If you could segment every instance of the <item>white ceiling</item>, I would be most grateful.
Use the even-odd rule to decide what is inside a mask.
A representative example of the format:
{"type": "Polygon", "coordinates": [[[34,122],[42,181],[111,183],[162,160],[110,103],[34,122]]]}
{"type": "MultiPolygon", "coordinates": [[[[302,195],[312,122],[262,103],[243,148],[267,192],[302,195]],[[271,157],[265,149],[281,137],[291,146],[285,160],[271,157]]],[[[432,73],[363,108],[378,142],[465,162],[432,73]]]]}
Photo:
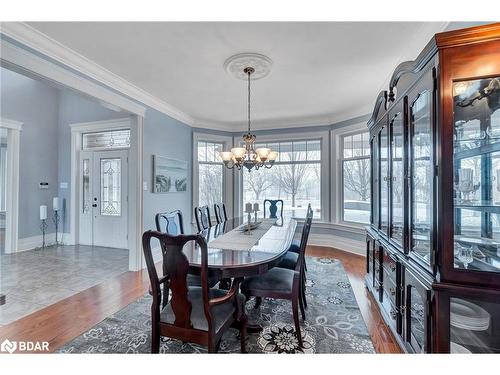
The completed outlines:
{"type": "Polygon", "coordinates": [[[431,37],[445,28],[446,22],[389,22],[263,23],[131,22],[44,22],[34,22],[29,25],[123,78],[193,119],[191,125],[231,130],[244,129],[246,116],[246,83],[229,76],[223,68],[224,61],[234,53],[255,52],[269,56],[273,61],[272,72],[266,77],[253,83],[253,106],[252,117],[256,128],[272,128],[328,124],[371,113],[374,101],[379,91],[387,87],[390,76],[398,62],[415,58],[431,37]]]}

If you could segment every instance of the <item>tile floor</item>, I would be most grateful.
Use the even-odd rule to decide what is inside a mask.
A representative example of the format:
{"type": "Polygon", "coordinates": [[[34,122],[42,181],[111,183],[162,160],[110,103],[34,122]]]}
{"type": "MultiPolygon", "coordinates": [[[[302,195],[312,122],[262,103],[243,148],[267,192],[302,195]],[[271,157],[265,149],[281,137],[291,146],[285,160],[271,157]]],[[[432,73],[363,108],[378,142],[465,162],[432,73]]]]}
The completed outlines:
{"type": "Polygon", "coordinates": [[[93,286],[128,270],[128,250],[78,245],[76,246],[52,246],[42,250],[32,250],[14,254],[1,254],[0,259],[0,294],[5,294],[7,304],[0,306],[0,326],[8,324],[20,318],[93,286]]]}

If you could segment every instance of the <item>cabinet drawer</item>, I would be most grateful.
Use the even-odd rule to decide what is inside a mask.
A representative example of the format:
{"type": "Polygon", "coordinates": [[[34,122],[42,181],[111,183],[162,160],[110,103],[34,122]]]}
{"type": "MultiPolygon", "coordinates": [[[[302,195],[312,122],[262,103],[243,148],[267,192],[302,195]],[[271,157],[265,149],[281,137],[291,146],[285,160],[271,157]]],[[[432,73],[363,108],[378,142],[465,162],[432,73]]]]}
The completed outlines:
{"type": "Polygon", "coordinates": [[[374,268],[375,280],[380,284],[384,283],[383,282],[383,273],[382,269],[383,269],[379,262],[376,259],[374,263],[374,268]]]}
{"type": "Polygon", "coordinates": [[[398,323],[399,319],[399,310],[396,308],[392,298],[396,298],[395,297],[391,297],[387,294],[385,290],[384,290],[383,294],[383,298],[382,305],[383,308],[390,320],[388,323],[389,323],[395,327],[397,332],[399,333],[400,332],[400,328],[398,323]]]}
{"type": "Polygon", "coordinates": [[[383,255],[383,266],[389,274],[393,274],[394,276],[394,280],[396,280],[397,261],[395,257],[394,257],[385,249],[384,248],[383,255]]]}

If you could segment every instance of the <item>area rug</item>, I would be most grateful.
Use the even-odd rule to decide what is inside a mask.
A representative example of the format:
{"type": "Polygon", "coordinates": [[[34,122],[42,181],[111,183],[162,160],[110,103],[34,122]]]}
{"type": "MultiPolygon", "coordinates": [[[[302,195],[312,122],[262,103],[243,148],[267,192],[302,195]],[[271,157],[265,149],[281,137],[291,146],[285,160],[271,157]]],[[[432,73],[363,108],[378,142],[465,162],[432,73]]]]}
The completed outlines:
{"type": "MultiPolygon", "coordinates": [[[[249,334],[246,346],[249,353],[374,353],[374,349],[347,276],[341,262],[336,259],[307,257],[307,294],[308,307],[306,311],[306,321],[300,321],[304,344],[302,348],[298,346],[293,321],[290,302],[281,300],[264,299],[259,309],[253,309],[254,301],[250,300],[246,305],[250,323],[258,322],[264,329],[260,334],[249,334]]],[[[151,297],[147,294],[106,319],[58,350],[59,353],[150,353],[150,313],[151,297]]],[[[162,337],[160,353],[207,353],[206,348],[196,345],[162,337]]],[[[223,337],[220,344],[219,353],[239,353],[240,347],[237,329],[230,329],[223,337]]]]}

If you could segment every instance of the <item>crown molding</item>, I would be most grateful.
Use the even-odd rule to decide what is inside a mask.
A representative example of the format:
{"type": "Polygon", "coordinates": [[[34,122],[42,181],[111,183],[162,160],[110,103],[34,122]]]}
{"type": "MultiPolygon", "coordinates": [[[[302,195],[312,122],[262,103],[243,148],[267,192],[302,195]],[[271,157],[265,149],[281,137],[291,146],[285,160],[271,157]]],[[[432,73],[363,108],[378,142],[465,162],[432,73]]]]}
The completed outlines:
{"type": "Polygon", "coordinates": [[[102,85],[106,86],[119,92],[119,93],[168,115],[173,118],[186,124],[192,126],[194,121],[192,117],[169,104],[152,95],[128,81],[57,41],[46,35],[34,28],[22,22],[1,22],[1,33],[65,66],[70,68],[92,79],[102,85]]]}

